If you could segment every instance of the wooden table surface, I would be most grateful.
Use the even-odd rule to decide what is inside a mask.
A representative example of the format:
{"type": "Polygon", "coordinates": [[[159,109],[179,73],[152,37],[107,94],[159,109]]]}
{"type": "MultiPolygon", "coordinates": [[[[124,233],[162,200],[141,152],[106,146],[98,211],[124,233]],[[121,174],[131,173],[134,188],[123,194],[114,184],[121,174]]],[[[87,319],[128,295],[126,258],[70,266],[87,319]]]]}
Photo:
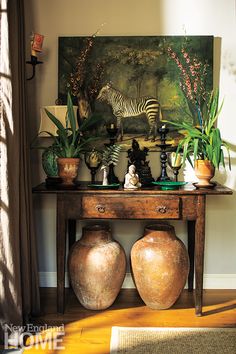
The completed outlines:
{"type": "Polygon", "coordinates": [[[188,194],[200,195],[231,194],[233,193],[231,189],[220,184],[217,182],[215,187],[211,189],[200,188],[196,188],[191,182],[184,185],[175,190],[161,190],[160,186],[147,187],[136,190],[124,190],[122,186],[116,189],[106,189],[92,188],[88,186],[92,185],[90,183],[85,181],[79,183],[72,188],[65,188],[61,185],[52,185],[47,186],[45,182],[38,185],[32,189],[33,193],[41,193],[52,194],[69,193],[76,194],[80,192],[92,193],[103,193],[108,194],[112,193],[117,194],[122,193],[129,194],[133,194],[137,193],[138,195],[147,194],[156,194],[158,191],[158,194],[175,194],[179,195],[188,194]]]}

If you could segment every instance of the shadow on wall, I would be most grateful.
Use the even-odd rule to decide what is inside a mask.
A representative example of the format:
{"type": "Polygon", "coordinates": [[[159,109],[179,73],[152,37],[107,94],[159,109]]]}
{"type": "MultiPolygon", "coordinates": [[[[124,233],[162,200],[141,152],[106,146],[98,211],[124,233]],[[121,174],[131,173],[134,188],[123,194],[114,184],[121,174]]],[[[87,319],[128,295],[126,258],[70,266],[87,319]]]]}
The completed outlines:
{"type": "Polygon", "coordinates": [[[226,51],[223,58],[223,66],[222,64],[223,69],[227,71],[229,74],[229,75],[234,77],[235,83],[236,81],[236,61],[235,52],[234,54],[232,49],[232,52],[226,51]]]}
{"type": "MultiPolygon", "coordinates": [[[[229,159],[227,158],[225,158],[225,169],[222,167],[218,170],[215,171],[215,177],[212,179],[223,185],[227,185],[227,183],[226,183],[229,177],[233,172],[232,173],[232,168],[230,171],[229,166],[229,159]]],[[[232,166],[236,165],[236,158],[231,158],[231,166],[232,166]]],[[[234,185],[229,187],[232,188],[230,189],[236,190],[236,179],[234,179],[234,185]]]]}
{"type": "MultiPolygon", "coordinates": [[[[236,157],[232,157],[230,158],[231,166],[231,170],[229,170],[229,158],[226,157],[225,159],[225,163],[226,167],[225,170],[223,170],[219,172],[216,173],[217,178],[216,179],[219,183],[224,184],[228,184],[226,183],[229,176],[230,174],[232,179],[232,170],[236,164],[236,157]]],[[[232,156],[232,153],[236,154],[236,145],[233,144],[226,141],[226,142],[228,145],[232,156]]],[[[231,186],[229,187],[235,191],[236,191],[236,178],[234,178],[233,186],[232,184],[231,186]]]]}

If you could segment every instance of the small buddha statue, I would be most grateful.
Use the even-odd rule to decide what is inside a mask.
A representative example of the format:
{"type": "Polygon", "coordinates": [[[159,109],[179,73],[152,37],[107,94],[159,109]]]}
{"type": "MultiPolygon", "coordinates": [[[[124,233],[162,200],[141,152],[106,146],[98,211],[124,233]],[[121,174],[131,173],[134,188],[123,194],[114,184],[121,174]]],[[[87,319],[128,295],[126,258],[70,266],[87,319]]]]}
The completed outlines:
{"type": "Polygon", "coordinates": [[[128,172],[125,176],[124,190],[125,189],[134,190],[139,188],[141,187],[141,183],[140,183],[138,174],[136,173],[136,169],[135,165],[130,165],[128,171],[128,172]]]}

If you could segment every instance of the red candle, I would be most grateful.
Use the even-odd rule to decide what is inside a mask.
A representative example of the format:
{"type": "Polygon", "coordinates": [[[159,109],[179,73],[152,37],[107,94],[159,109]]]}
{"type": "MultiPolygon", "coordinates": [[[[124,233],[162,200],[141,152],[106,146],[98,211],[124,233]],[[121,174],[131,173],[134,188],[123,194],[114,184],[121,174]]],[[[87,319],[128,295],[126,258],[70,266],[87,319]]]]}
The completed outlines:
{"type": "Polygon", "coordinates": [[[43,35],[36,33],[35,32],[32,36],[31,41],[31,55],[37,57],[37,52],[42,52],[42,48],[44,37],[43,35]]]}

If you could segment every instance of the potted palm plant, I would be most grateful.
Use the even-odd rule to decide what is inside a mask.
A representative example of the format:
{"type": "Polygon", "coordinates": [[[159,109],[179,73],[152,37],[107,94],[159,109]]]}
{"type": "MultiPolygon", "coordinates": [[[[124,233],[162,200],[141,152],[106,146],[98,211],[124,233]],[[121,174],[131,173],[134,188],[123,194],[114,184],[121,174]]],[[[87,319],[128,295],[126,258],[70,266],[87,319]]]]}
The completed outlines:
{"type": "Polygon", "coordinates": [[[66,127],[50,112],[46,108],[45,110],[48,117],[53,123],[57,128],[57,135],[54,135],[49,132],[45,132],[53,138],[54,142],[51,146],[50,149],[55,153],[58,158],[57,159],[59,175],[65,185],[73,185],[78,173],[78,167],[80,162],[81,154],[86,151],[86,148],[88,148],[89,143],[95,139],[94,137],[86,137],[85,135],[86,131],[94,125],[97,121],[97,117],[92,117],[83,121],[79,128],[76,127],[76,119],[70,94],[68,91],[67,100],[67,104],[66,127]]]}
{"type": "Polygon", "coordinates": [[[180,140],[176,152],[176,157],[181,151],[183,155],[183,162],[187,159],[194,168],[195,173],[199,180],[198,186],[211,186],[210,181],[214,175],[216,167],[218,169],[221,164],[225,168],[225,161],[224,150],[227,152],[229,160],[229,166],[231,169],[229,148],[225,141],[221,137],[220,129],[215,126],[216,121],[221,111],[223,103],[218,108],[219,100],[219,90],[213,90],[208,101],[204,105],[202,111],[198,110],[199,122],[199,126],[194,126],[186,122],[174,122],[166,121],[174,126],[179,130],[184,131],[184,138],[180,140]],[[194,162],[193,166],[192,157],[194,162]]]}
{"type": "Polygon", "coordinates": [[[179,141],[176,157],[180,151],[183,151],[183,160],[188,159],[193,167],[192,156],[194,161],[194,166],[196,175],[200,180],[198,187],[202,185],[211,187],[210,180],[214,174],[215,169],[221,165],[225,166],[224,149],[228,154],[230,167],[230,160],[229,149],[227,145],[221,137],[220,129],[216,127],[216,121],[222,109],[222,104],[218,107],[219,101],[219,90],[217,89],[209,93],[209,87],[210,77],[207,69],[209,65],[207,62],[202,62],[201,59],[187,52],[184,43],[181,49],[174,50],[170,45],[167,49],[168,59],[176,63],[179,73],[179,85],[188,105],[194,124],[190,124],[186,122],[167,122],[173,125],[179,130],[183,130],[185,135],[183,139],[179,141]]]}

